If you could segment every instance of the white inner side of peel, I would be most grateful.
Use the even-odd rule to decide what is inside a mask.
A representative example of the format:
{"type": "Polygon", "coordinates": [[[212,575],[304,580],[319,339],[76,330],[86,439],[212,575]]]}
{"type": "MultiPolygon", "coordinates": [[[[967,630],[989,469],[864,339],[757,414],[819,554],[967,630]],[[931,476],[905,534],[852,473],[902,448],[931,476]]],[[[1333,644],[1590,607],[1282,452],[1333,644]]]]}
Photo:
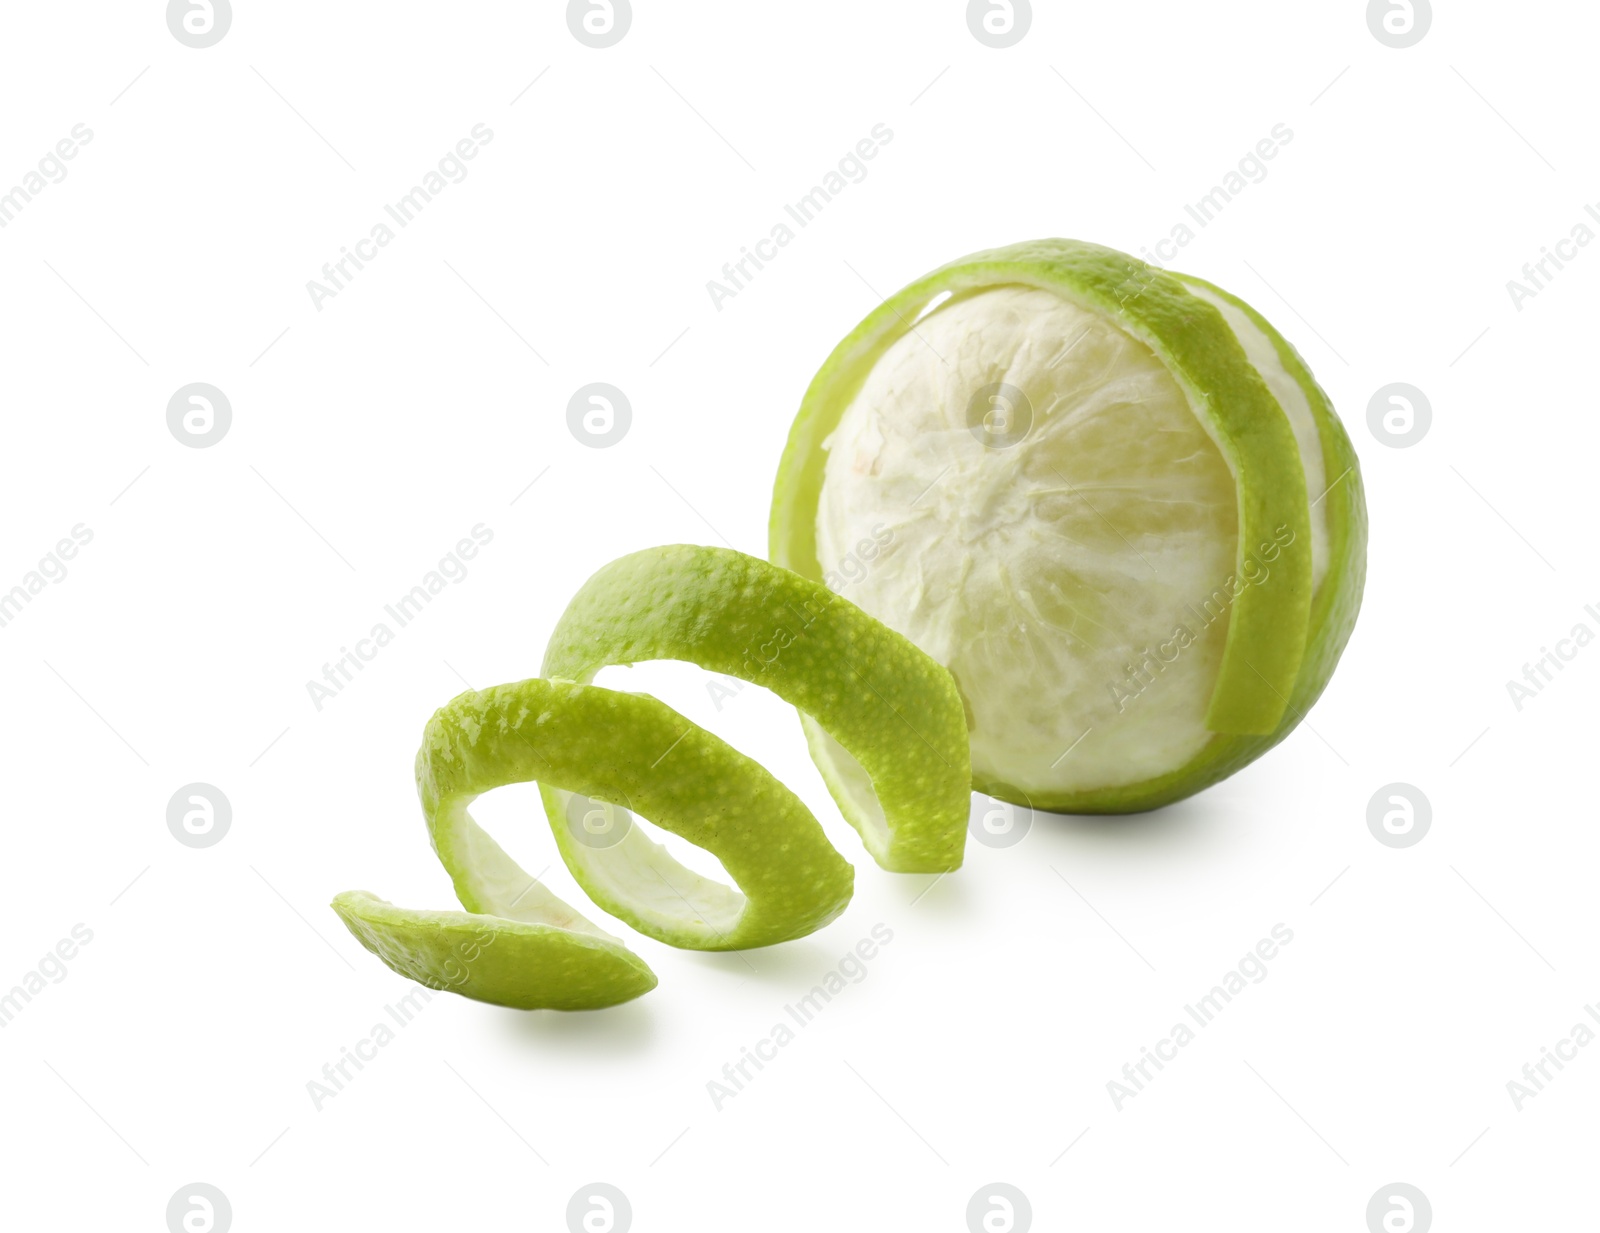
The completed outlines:
{"type": "Polygon", "coordinates": [[[483,905],[483,913],[532,924],[548,925],[612,940],[617,940],[594,924],[526,872],[473,818],[468,809],[474,797],[456,798],[443,801],[437,823],[454,839],[456,867],[462,870],[483,905]]]}
{"type": "Polygon", "coordinates": [[[857,759],[837,741],[812,717],[802,712],[801,721],[813,758],[824,772],[825,781],[840,798],[837,802],[846,819],[859,833],[870,855],[881,861],[890,849],[891,833],[885,812],[870,775],[857,759]]]}
{"type": "MultiPolygon", "coordinates": [[[[632,906],[644,918],[665,929],[698,931],[713,939],[731,932],[748,901],[742,892],[689,870],[662,846],[650,839],[636,817],[624,839],[611,848],[589,848],[574,844],[586,880],[632,906]]],[[[529,874],[467,812],[472,798],[457,798],[442,804],[440,821],[454,837],[458,861],[488,914],[528,923],[549,925],[615,941],[614,936],[592,923],[529,874]]],[[[571,793],[557,790],[563,817],[571,793]]]]}
{"type": "MultiPolygon", "coordinates": [[[[632,815],[633,823],[618,844],[595,849],[576,842],[569,846],[570,857],[583,871],[580,879],[592,893],[607,893],[626,904],[643,919],[665,930],[697,932],[714,940],[728,934],[736,926],[749,901],[742,891],[689,869],[649,835],[637,815],[632,815]]],[[[572,793],[551,789],[564,820],[572,793]]]]}

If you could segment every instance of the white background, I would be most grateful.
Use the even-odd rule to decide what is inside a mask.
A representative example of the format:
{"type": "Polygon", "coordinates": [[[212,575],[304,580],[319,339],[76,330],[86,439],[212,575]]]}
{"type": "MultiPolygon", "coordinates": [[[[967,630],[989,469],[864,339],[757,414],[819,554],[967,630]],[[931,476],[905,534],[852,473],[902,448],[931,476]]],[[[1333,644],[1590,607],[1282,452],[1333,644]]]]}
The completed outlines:
{"type": "MultiPolygon", "coordinates": [[[[1592,777],[1597,648],[1586,650],[1519,713],[1505,685],[1600,602],[1593,558],[1595,248],[1517,310],[1505,285],[1600,200],[1591,64],[1600,18],[1585,5],[1442,4],[1425,39],[1395,51],[1370,34],[1362,3],[1038,4],[1028,36],[1006,51],[977,42],[958,3],[638,4],[626,38],[596,51],[569,34],[561,4],[238,4],[227,37],[204,51],[181,45],[152,4],[9,5],[0,46],[0,183],[14,185],[78,122],[94,139],[0,234],[5,435],[0,590],[11,588],[78,522],[94,539],[0,634],[9,824],[1,879],[0,990],[18,981],[79,922],[94,938],[0,1034],[8,1217],[20,1227],[160,1230],[173,1192],[201,1180],[229,1196],[235,1229],[563,1229],[569,1196],[595,1180],[625,1191],[637,1230],[962,1229],[974,1190],[1003,1180],[1030,1197],[1035,1228],[1363,1230],[1373,1192],[1399,1180],[1424,1190],[1439,1230],[1574,1228],[1593,1166],[1600,1049],[1586,1049],[1518,1113],[1505,1087],[1596,1002],[1592,777]],[[426,717],[459,690],[534,675],[552,622],[585,576],[619,553],[662,542],[722,542],[763,555],[771,481],[792,414],[815,366],[881,296],[964,251],[1046,235],[1150,246],[1279,122],[1294,140],[1174,263],[1249,298],[1299,346],[1342,412],[1362,460],[1373,526],[1366,603],[1341,668],[1306,726],[1235,779],[1153,816],[1040,820],[1016,848],[980,848],[940,884],[876,870],[826,798],[790,710],[754,688],[714,709],[698,670],[640,668],[631,677],[761,760],[810,804],[859,872],[850,910],[810,939],[740,957],[675,952],[613,924],[661,976],[658,991],[601,1014],[520,1013],[440,995],[319,1112],[306,1086],[409,988],[348,937],[326,902],[352,886],[419,908],[453,905],[417,810],[410,763],[426,717]],[[719,1112],[705,1085],[880,921],[895,938],[846,992],[719,1112]],[[1119,1113],[1105,1087],[1279,921],[1295,938],[1225,1013],[1119,1113]],[[319,713],[305,686],[480,521],[495,538],[453,585],[319,713]],[[704,286],[880,122],[893,142],[747,289],[715,310],[704,286]],[[495,136],[448,190],[320,312],[305,287],[479,122],[495,136]],[[594,380],[626,391],[634,423],[621,444],[593,450],[567,431],[567,398],[594,380]],[[188,449],[166,427],[168,397],[197,380],[226,392],[234,422],[218,445],[188,449]],[[1400,380],[1426,391],[1433,427],[1417,446],[1389,449],[1366,426],[1372,392],[1400,380]],[[227,794],[233,826],[213,848],[183,847],[166,828],[167,800],[195,780],[227,794]],[[1367,801],[1394,780],[1432,800],[1432,831],[1406,851],[1374,841],[1367,801]]],[[[531,787],[484,801],[481,817],[534,872],[557,859],[531,787]]],[[[589,908],[557,860],[549,884],[589,908]]]]}

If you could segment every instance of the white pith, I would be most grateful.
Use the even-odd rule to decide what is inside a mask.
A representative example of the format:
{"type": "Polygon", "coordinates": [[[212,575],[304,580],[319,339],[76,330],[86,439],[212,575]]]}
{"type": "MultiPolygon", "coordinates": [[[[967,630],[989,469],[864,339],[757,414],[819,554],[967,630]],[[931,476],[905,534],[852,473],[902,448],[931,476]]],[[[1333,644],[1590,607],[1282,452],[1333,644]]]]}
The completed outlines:
{"type": "MultiPolygon", "coordinates": [[[[633,826],[619,843],[609,848],[589,848],[574,844],[578,879],[591,894],[607,892],[659,927],[677,933],[703,933],[712,941],[732,931],[748,899],[740,892],[687,869],[637,826],[633,826]]],[[[458,798],[442,803],[437,824],[458,850],[453,868],[464,871],[485,913],[530,923],[545,924],[616,941],[612,935],[599,928],[522,869],[468,813],[470,799],[458,798]]],[[[556,789],[563,817],[571,794],[556,789]]]]}
{"type": "MultiPolygon", "coordinates": [[[[675,934],[694,933],[714,942],[733,931],[749,900],[740,890],[694,872],[671,855],[665,847],[651,839],[642,826],[634,824],[613,847],[593,848],[574,843],[568,846],[569,868],[588,892],[600,899],[607,895],[625,904],[645,921],[675,934]]],[[[550,789],[558,804],[561,817],[566,817],[571,793],[558,789],[550,789]]]]}
{"type": "Polygon", "coordinates": [[[605,938],[613,938],[524,871],[473,818],[467,808],[474,798],[455,797],[441,802],[435,828],[455,847],[455,859],[450,865],[453,875],[467,879],[482,911],[487,914],[528,923],[549,925],[605,938]]]}
{"type": "Polygon", "coordinates": [[[890,849],[891,834],[885,812],[869,774],[859,761],[810,716],[802,712],[800,718],[810,751],[848,822],[856,829],[870,855],[880,864],[890,849]]]}
{"type": "MultiPolygon", "coordinates": [[[[830,437],[816,524],[819,562],[835,588],[951,668],[967,704],[975,779],[1038,797],[1090,791],[1148,780],[1184,765],[1211,739],[1203,721],[1219,667],[1233,589],[1239,587],[1236,486],[1227,462],[1173,378],[1150,348],[1099,313],[1039,288],[1002,285],[952,299],[921,319],[880,357],[830,437]],[[1002,448],[983,444],[967,425],[973,393],[997,381],[1022,390],[1032,408],[1032,425],[1021,442],[1002,448]],[[863,569],[860,544],[891,535],[863,569]]],[[[1243,313],[1209,293],[1293,425],[1313,499],[1323,491],[1321,451],[1309,405],[1268,339],[1243,313]]],[[[1326,572],[1326,515],[1312,508],[1313,580],[1326,572]]]]}

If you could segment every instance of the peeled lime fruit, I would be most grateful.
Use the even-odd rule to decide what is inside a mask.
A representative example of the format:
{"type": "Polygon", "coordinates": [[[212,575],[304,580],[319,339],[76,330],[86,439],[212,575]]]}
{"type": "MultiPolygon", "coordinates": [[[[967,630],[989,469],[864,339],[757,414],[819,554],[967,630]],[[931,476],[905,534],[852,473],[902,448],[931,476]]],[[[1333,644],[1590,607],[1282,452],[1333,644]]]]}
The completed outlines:
{"type": "Polygon", "coordinates": [[[1149,809],[1191,794],[1238,770],[1288,734],[1325,687],[1354,624],[1364,579],[1366,519],[1358,462],[1330,403],[1295,350],[1247,304],[1199,279],[1164,272],[1110,248],[1052,239],[976,254],[943,267],[889,298],[840,343],[811,383],[794,424],[775,485],[769,537],[772,561],[831,586],[951,669],[967,710],[974,786],[1006,800],[1064,812],[1103,813],[1149,809]]]}

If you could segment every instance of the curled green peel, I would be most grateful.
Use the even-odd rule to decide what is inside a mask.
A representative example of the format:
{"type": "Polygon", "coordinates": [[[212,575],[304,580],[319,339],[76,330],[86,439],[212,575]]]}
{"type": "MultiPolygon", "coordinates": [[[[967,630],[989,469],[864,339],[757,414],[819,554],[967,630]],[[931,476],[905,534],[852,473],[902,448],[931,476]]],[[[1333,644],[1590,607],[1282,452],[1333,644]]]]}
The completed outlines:
{"type": "Polygon", "coordinates": [[[546,797],[558,844],[572,874],[598,904],[649,937],[687,949],[722,950],[764,946],[806,935],[839,915],[851,897],[854,874],[805,805],[764,768],[655,698],[560,680],[532,680],[461,695],[432,717],[417,757],[417,779],[435,850],[454,880],[457,896],[469,911],[504,915],[507,904],[534,884],[473,821],[467,808],[477,794],[508,783],[537,781],[546,797]],[[633,811],[716,856],[738,886],[738,892],[688,870],[636,826],[627,826],[613,845],[586,846],[564,808],[570,793],[633,811]]]}
{"type": "Polygon", "coordinates": [[[961,701],[951,674],[901,636],[819,583],[732,550],[679,545],[636,552],[602,568],[575,595],[548,643],[543,669],[546,675],[587,681],[603,666],[676,658],[768,688],[801,711],[815,760],[836,802],[880,867],[896,872],[945,872],[961,864],[970,800],[969,747],[961,701]]]}
{"type": "Polygon", "coordinates": [[[362,944],[402,976],[480,1000],[522,1008],[593,1009],[626,1001],[653,988],[657,979],[644,962],[533,879],[474,821],[468,807],[479,794],[512,783],[537,781],[565,863],[594,902],[648,936],[681,948],[717,950],[764,946],[804,936],[834,919],[850,901],[854,874],[805,805],[764,768],[655,698],[586,683],[605,664],[681,658],[767,686],[818,718],[823,736],[848,754],[845,796],[872,854],[888,868],[946,870],[960,865],[969,797],[966,731],[960,701],[948,673],[895,633],[817,584],[735,551],[679,546],[635,554],[601,570],[575,597],[551,641],[544,668],[551,676],[459,695],[430,719],[416,761],[416,779],[430,838],[466,912],[412,911],[359,891],[340,894],[332,907],[362,944]],[[717,856],[737,889],[689,871],[630,821],[633,812],[717,856]],[[585,829],[590,813],[623,819],[616,832],[585,829]]]}

